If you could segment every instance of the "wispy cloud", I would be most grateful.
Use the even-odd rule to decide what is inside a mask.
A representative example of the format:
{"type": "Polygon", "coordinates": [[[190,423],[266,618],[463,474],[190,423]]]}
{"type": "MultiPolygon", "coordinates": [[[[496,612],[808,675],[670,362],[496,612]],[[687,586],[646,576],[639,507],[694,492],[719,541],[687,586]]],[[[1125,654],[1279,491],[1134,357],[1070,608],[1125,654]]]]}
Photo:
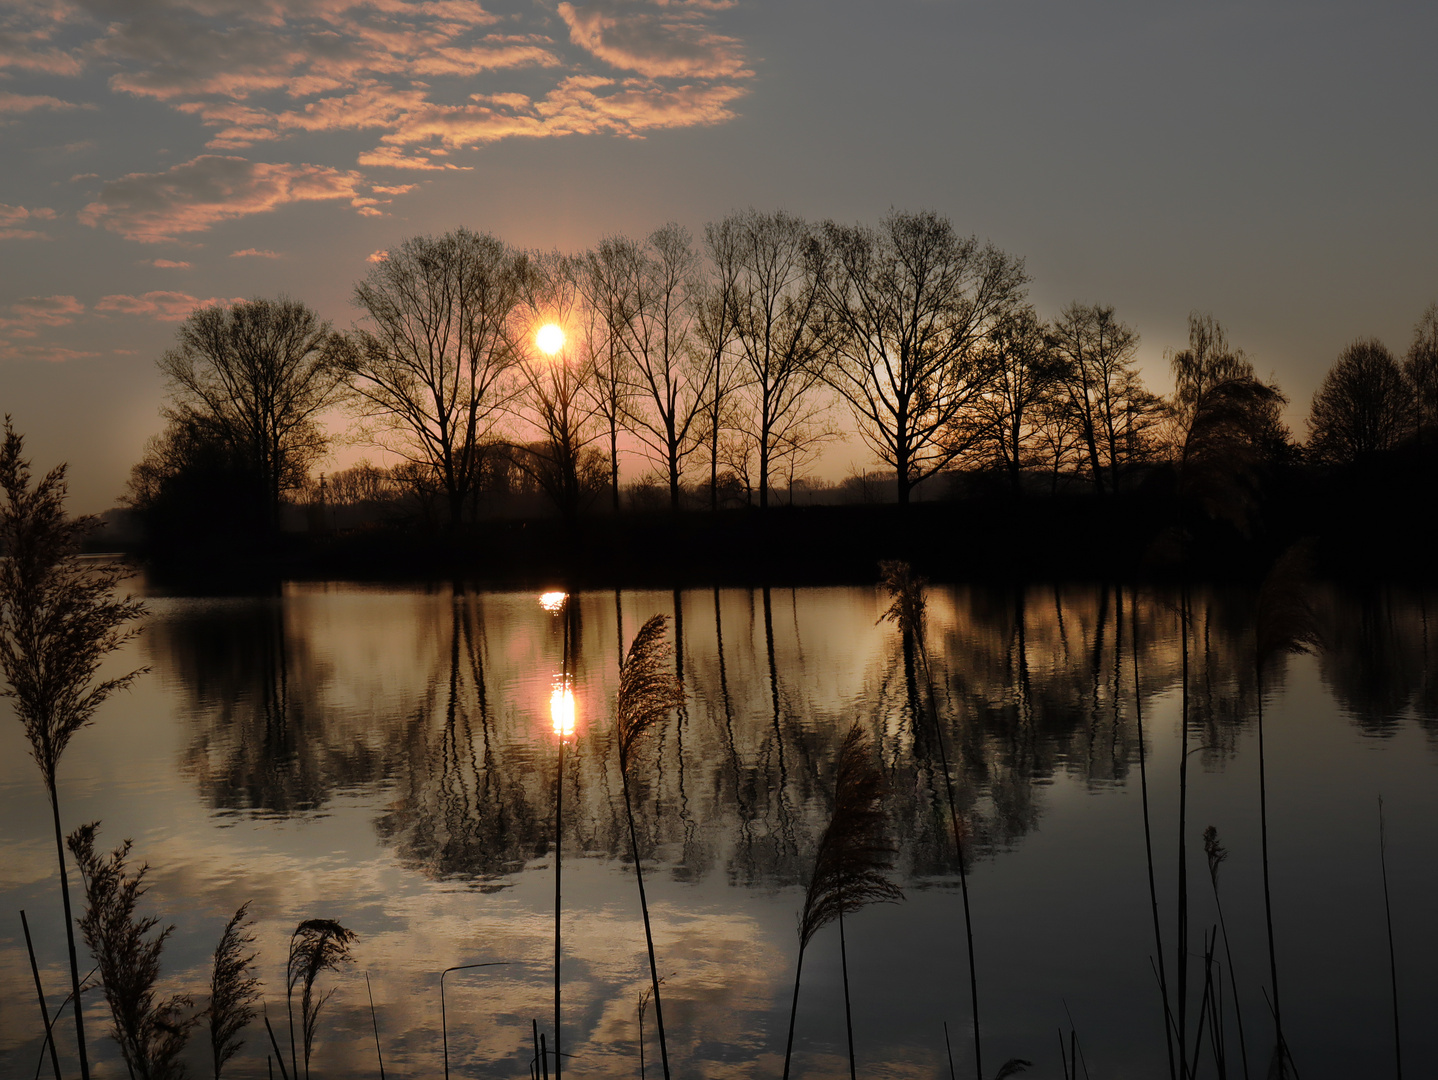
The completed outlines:
{"type": "Polygon", "coordinates": [[[278,259],[282,257],[279,253],[266,249],[247,248],[247,249],[232,251],[229,256],[231,258],[242,258],[253,257],[267,259],[278,259]]]}
{"type": "Polygon", "coordinates": [[[651,78],[743,79],[753,74],[746,66],[742,45],[737,39],[717,33],[710,24],[714,5],[674,3],[645,4],[618,0],[607,0],[582,6],[561,1],[557,11],[568,26],[572,42],[613,67],[651,78]]]}
{"type": "Polygon", "coordinates": [[[155,268],[162,269],[192,269],[192,264],[187,261],[180,261],[158,258],[151,260],[147,260],[147,264],[155,268]]]}
{"type": "Polygon", "coordinates": [[[85,312],[84,306],[74,295],[53,295],[46,297],[28,297],[10,304],[6,310],[8,314],[0,315],[0,332],[11,337],[34,337],[41,328],[53,328],[68,325],[85,312]]]}
{"type": "Polygon", "coordinates": [[[94,305],[95,312],[149,317],[165,322],[175,322],[182,321],[198,308],[234,303],[238,300],[213,297],[203,300],[182,292],[170,291],[151,291],[140,295],[116,294],[105,296],[94,305]]]}
{"type": "MultiPolygon", "coordinates": [[[[228,152],[317,132],[370,131],[380,144],[358,155],[359,166],[434,171],[466,167],[438,152],[513,137],[546,137],[601,132],[632,136],[657,128],[710,124],[728,119],[751,74],[742,42],[715,26],[733,0],[599,0],[584,4],[561,2],[554,14],[500,16],[469,0],[129,0],[120,19],[111,0],[31,0],[0,26],[0,62],[74,75],[88,67],[108,68],[111,90],[166,103],[210,128],[208,149],[228,152]]],[[[72,103],[44,95],[11,95],[14,109],[69,107],[72,103]]]]}
{"type": "Polygon", "coordinates": [[[65,110],[84,108],[95,109],[94,104],[81,104],[67,101],[48,95],[31,95],[6,92],[0,92],[0,115],[9,115],[27,113],[38,109],[65,110]]]}
{"type": "Polygon", "coordinates": [[[258,163],[234,156],[203,155],[159,173],[134,173],[104,184],[100,198],[86,206],[78,216],[82,223],[111,230],[131,240],[148,243],[172,240],[181,235],[205,230],[219,222],[270,211],[295,202],[345,199],[353,201],[364,197],[364,178],[355,172],[307,164],[258,163]]]}

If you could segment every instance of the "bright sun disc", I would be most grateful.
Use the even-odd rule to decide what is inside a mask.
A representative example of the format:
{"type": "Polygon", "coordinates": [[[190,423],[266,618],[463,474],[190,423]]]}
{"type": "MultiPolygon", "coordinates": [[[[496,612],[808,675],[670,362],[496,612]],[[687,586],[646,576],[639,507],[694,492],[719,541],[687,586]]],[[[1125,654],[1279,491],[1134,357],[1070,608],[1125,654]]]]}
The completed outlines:
{"type": "Polygon", "coordinates": [[[548,355],[553,356],[563,347],[565,340],[565,335],[563,331],[558,325],[551,323],[543,326],[536,335],[536,344],[541,351],[548,355]]]}

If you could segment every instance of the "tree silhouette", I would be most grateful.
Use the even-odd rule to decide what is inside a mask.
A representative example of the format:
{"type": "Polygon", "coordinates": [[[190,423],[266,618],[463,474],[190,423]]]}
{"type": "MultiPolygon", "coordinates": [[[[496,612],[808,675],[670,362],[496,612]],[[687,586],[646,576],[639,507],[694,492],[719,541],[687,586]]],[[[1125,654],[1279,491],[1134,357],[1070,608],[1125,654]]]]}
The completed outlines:
{"type": "Polygon", "coordinates": [[[311,463],[324,453],[328,440],[317,422],[318,414],[333,401],[344,374],[336,366],[330,326],[303,304],[281,296],[277,300],[256,299],[227,307],[212,306],[195,310],[178,330],[178,346],[165,353],[158,365],[166,380],[171,402],[164,413],[174,423],[204,425],[232,450],[252,478],[268,530],[277,531],[282,491],[302,486],[311,463]]]}
{"type": "Polygon", "coordinates": [[[973,237],[959,237],[948,220],[928,211],[917,213],[892,212],[876,229],[825,223],[822,232],[823,270],[816,275],[823,295],[824,343],[833,360],[823,368],[827,383],[849,403],[861,437],[882,461],[896,470],[898,503],[907,505],[913,487],[947,466],[984,432],[973,421],[976,406],[993,381],[993,354],[983,347],[985,335],[1020,302],[1027,279],[1021,261],[973,237]]]}
{"type": "Polygon", "coordinates": [[[1180,496],[1212,517],[1225,519],[1246,533],[1257,511],[1265,466],[1288,444],[1288,433],[1280,415],[1287,400],[1278,388],[1255,378],[1253,366],[1240,350],[1231,350],[1222,327],[1211,315],[1192,312],[1189,317],[1190,347],[1169,357],[1176,381],[1172,404],[1174,455],[1180,496]]]}
{"type": "Polygon", "coordinates": [[[1118,491],[1123,464],[1141,455],[1144,436],[1158,401],[1143,389],[1141,378],[1133,366],[1139,339],[1138,332],[1116,319],[1113,306],[1071,304],[1065,307],[1051,327],[1050,342],[1072,413],[1078,424],[1095,488],[1100,493],[1118,491]]]}
{"type": "Polygon", "coordinates": [[[1414,338],[1404,364],[1404,372],[1413,393],[1416,432],[1422,445],[1431,446],[1438,437],[1438,303],[1428,305],[1415,329],[1414,338]]]}
{"type": "Polygon", "coordinates": [[[370,326],[353,333],[341,359],[350,380],[357,411],[371,423],[370,438],[434,477],[447,498],[451,527],[459,525],[465,499],[478,481],[488,436],[511,392],[505,377],[519,357],[513,318],[523,296],[523,261],[498,239],[461,228],[439,237],[412,237],[390,252],[355,289],[354,303],[365,311],[370,326]]]}
{"type": "MultiPolygon", "coordinates": [[[[1029,305],[1018,305],[1003,314],[986,333],[984,345],[991,374],[988,388],[979,400],[973,425],[980,440],[977,447],[987,461],[1005,470],[1013,493],[1021,493],[1023,469],[1041,461],[1046,406],[1054,402],[1058,371],[1047,346],[1046,328],[1029,305]]],[[[1058,435],[1064,430],[1058,425],[1051,433],[1058,435]]],[[[1063,443],[1058,448],[1062,457],[1063,443]]]]}
{"type": "Polygon", "coordinates": [[[1327,464],[1347,464],[1371,454],[1393,449],[1409,431],[1413,417],[1413,390],[1393,354],[1377,339],[1362,339],[1347,346],[1327,373],[1314,396],[1308,421],[1310,451],[1317,461],[1327,464]]]}
{"type": "Polygon", "coordinates": [[[75,943],[56,778],[59,761],[73,736],[93,719],[95,711],[111,694],[128,686],[144,669],[96,682],[100,662],[138,632],[133,621],[144,613],[143,604],[114,594],[125,570],[114,564],[97,564],[80,558],[80,545],[94,519],[67,519],[63,510],[66,495],[65,466],[61,464],[31,486],[30,463],[23,458],[23,440],[6,416],[0,458],[0,552],[0,668],[7,684],[1,694],[12,699],[14,711],[24,728],[51,803],[70,966],[81,1080],[89,1080],[89,1067],[84,1035],[79,968],[75,943]]]}
{"type": "Polygon", "coordinates": [[[718,229],[732,230],[735,248],[734,339],[745,376],[741,395],[745,408],[734,413],[734,422],[755,452],[760,508],[769,507],[771,477],[783,457],[806,454],[831,434],[823,422],[821,403],[814,394],[821,380],[818,366],[819,266],[811,228],[803,220],[786,213],[762,214],[751,209],[725,220],[718,229]]]}
{"type": "Polygon", "coordinates": [[[627,415],[633,432],[664,471],[672,511],[679,509],[680,483],[689,458],[700,446],[700,437],[717,356],[694,337],[698,297],[698,259],[686,230],[671,222],[652,233],[643,246],[629,244],[626,265],[628,314],[618,339],[626,353],[633,390],[627,415]]]}
{"type": "Polygon", "coordinates": [[[574,261],[555,253],[527,260],[523,277],[524,302],[520,313],[516,351],[522,358],[517,366],[521,388],[512,401],[512,410],[539,433],[539,438],[514,446],[514,460],[545,491],[571,530],[581,509],[602,490],[610,465],[592,445],[598,435],[592,373],[593,356],[567,338],[554,356],[542,354],[535,342],[535,332],[549,323],[572,328],[580,301],[574,261]]]}

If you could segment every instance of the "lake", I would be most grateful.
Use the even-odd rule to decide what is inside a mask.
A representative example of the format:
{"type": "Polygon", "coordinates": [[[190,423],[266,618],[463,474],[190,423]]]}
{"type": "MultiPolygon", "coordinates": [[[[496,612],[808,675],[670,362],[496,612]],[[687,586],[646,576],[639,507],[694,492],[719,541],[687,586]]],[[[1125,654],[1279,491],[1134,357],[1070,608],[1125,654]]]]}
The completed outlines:
{"type": "MultiPolygon", "coordinates": [[[[636,818],[674,1073],[708,1078],[778,1076],[782,1069],[804,893],[828,816],[837,748],[853,722],[870,732],[887,784],[886,806],[902,900],[853,913],[844,923],[857,1069],[868,1077],[947,1076],[946,1026],[957,1077],[975,1074],[964,914],[939,751],[947,758],[964,827],[986,1076],[1015,1056],[1035,1063],[1027,1075],[1060,1078],[1071,1029],[1093,1077],[1166,1076],[1167,1058],[1145,850],[1143,778],[1146,774],[1156,890],[1168,980],[1176,979],[1179,779],[1186,699],[1189,1025],[1197,1025],[1207,935],[1219,920],[1201,835],[1212,824],[1229,853],[1217,876],[1252,1076],[1264,1075],[1273,1041],[1263,897],[1251,594],[1213,589],[1195,592],[1185,659],[1178,592],[1094,585],[928,588],[927,644],[943,743],[930,719],[918,648],[882,617],[889,599],[880,587],[587,592],[545,605],[536,593],[292,583],[263,598],[151,597],[144,631],[105,670],[151,669],[72,741],[58,772],[65,829],[100,819],[102,849],[133,839],[132,862],[151,865],[141,911],[172,924],[161,984],[206,1001],[210,956],[229,915],[249,901],[268,1016],[286,1047],[285,964],[290,933],[301,918],[334,918],[357,933],[352,965],[319,981],[335,991],[320,1015],[312,1077],[377,1076],[375,1026],[387,1076],[441,1076],[446,1039],[452,1077],[516,1077],[530,1072],[535,1021],[553,1045],[556,739],[550,708],[557,689],[572,691],[576,724],[562,763],[562,1050],[575,1077],[639,1076],[639,1001],[651,984],[612,727],[621,651],[650,615],[667,614],[686,704],[646,738],[632,768],[636,818]]],[[[1438,987],[1427,974],[1438,954],[1438,754],[1438,595],[1411,590],[1322,588],[1312,595],[1325,646],[1265,671],[1263,704],[1273,918],[1285,1035],[1304,1079],[1392,1074],[1393,1016],[1377,809],[1382,796],[1404,1060],[1412,1076],[1438,1068],[1438,987]]],[[[41,1057],[39,1014],[18,913],[27,910],[52,1011],[68,985],[50,809],[20,726],[0,701],[0,1075],[31,1077],[41,1057]]],[[[839,934],[825,927],[806,951],[794,1046],[796,1076],[848,1075],[839,934]]],[[[125,1076],[98,992],[85,1006],[96,1076],[125,1076]]],[[[257,1021],[225,1076],[267,1077],[265,1028],[257,1021]]],[[[1243,1076],[1226,958],[1219,944],[1228,1076],[1243,1076]]],[[[645,1075],[661,1076],[652,1005],[645,1013],[645,1075]]],[[[204,1030],[192,1042],[192,1075],[210,1075],[204,1030]]],[[[73,1060],[73,1025],[66,1015],[59,1042],[73,1060]]],[[[1217,1075],[1206,1041],[1199,1072],[1217,1075]]]]}

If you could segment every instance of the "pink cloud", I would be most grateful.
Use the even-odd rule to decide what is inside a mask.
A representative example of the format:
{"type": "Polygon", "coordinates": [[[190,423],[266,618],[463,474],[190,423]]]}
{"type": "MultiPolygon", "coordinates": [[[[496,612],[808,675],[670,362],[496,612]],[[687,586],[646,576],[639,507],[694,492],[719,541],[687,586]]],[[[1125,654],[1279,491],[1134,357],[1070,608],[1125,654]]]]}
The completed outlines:
{"type": "Polygon", "coordinates": [[[104,184],[99,200],[88,205],[77,215],[83,224],[105,228],[137,242],[150,243],[172,240],[179,235],[203,231],[223,221],[274,210],[291,203],[358,198],[364,181],[360,174],[307,164],[259,163],[232,156],[203,155],[159,173],[134,173],[104,184]]]}
{"type": "Polygon", "coordinates": [[[402,145],[434,142],[448,148],[461,148],[517,136],[539,137],[578,134],[608,133],[637,137],[652,129],[720,123],[733,117],[732,102],[747,92],[741,87],[722,83],[668,88],[651,84],[628,85],[598,76],[576,76],[565,80],[542,100],[521,106],[509,94],[500,109],[481,102],[460,106],[431,105],[406,117],[396,130],[383,136],[385,142],[402,145]]]}
{"type": "Polygon", "coordinates": [[[187,261],[177,261],[165,259],[155,259],[149,261],[149,265],[159,269],[192,269],[192,264],[187,261]]]}
{"type": "MultiPolygon", "coordinates": [[[[721,31],[718,21],[735,0],[565,0],[555,7],[568,38],[552,36],[553,20],[544,14],[499,16],[469,0],[131,0],[121,18],[102,0],[23,0],[17,14],[0,14],[0,68],[72,74],[103,66],[113,91],[162,102],[210,129],[207,155],[164,173],[138,173],[109,182],[80,219],[138,240],[153,241],[203,230],[216,222],[304,199],[365,198],[355,174],[301,165],[252,165],[245,176],[222,176],[226,153],[310,133],[373,130],[380,144],[358,155],[358,166],[434,171],[466,167],[436,158],[448,150],[517,137],[550,137],[599,132],[634,138],[651,129],[725,122],[751,76],[742,41],[721,31]],[[596,80],[595,63],[640,77],[634,84],[596,80]],[[191,189],[202,172],[217,191],[213,199],[191,189]],[[499,85],[476,86],[479,76],[499,85]]],[[[46,94],[0,93],[0,114],[83,106],[46,94]]],[[[353,203],[360,214],[378,213],[374,202],[353,203]]]]}
{"type": "Polygon", "coordinates": [[[279,259],[282,257],[279,253],[266,249],[246,248],[248,249],[237,250],[230,253],[229,258],[236,258],[255,257],[267,259],[279,259]]]}
{"type": "Polygon", "coordinates": [[[56,211],[49,208],[36,208],[32,209],[0,203],[0,239],[30,240],[35,239],[50,239],[43,231],[25,227],[36,222],[54,220],[57,216],[56,211]]]}
{"type": "Polygon", "coordinates": [[[396,147],[382,146],[358,155],[357,163],[362,166],[405,169],[418,171],[471,170],[470,166],[462,166],[448,162],[438,162],[428,158],[407,156],[396,147]]]}
{"type": "Polygon", "coordinates": [[[649,78],[675,78],[732,79],[749,77],[741,44],[737,39],[719,34],[707,26],[707,10],[688,5],[661,4],[649,9],[639,5],[602,2],[581,7],[561,1],[557,11],[569,28],[572,42],[613,67],[633,71],[649,78]]]}
{"type": "Polygon", "coordinates": [[[82,105],[46,95],[27,95],[0,91],[0,114],[18,114],[25,113],[38,109],[63,110],[82,108],[94,109],[94,105],[82,105]]]}
{"type": "Polygon", "coordinates": [[[10,338],[35,338],[41,329],[61,327],[73,323],[85,310],[84,306],[76,297],[69,295],[54,295],[46,297],[28,297],[10,304],[5,315],[0,315],[0,335],[10,338]]]}
{"type": "Polygon", "coordinates": [[[125,294],[107,295],[95,304],[94,310],[99,312],[151,317],[159,321],[170,322],[182,321],[198,308],[227,305],[241,301],[238,297],[229,299],[213,297],[203,300],[182,292],[168,291],[151,291],[138,296],[125,294]]]}

